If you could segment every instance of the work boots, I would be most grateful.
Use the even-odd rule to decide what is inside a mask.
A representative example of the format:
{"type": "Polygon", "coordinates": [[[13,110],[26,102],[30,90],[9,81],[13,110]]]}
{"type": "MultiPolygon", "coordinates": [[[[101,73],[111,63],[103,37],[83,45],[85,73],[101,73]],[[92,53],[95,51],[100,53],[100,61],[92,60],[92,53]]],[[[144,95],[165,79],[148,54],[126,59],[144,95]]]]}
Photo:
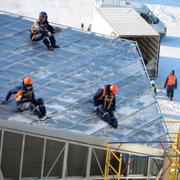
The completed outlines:
{"type": "Polygon", "coordinates": [[[110,124],[113,128],[117,129],[118,125],[117,119],[114,117],[112,117],[111,120],[110,124]]]}
{"type": "Polygon", "coordinates": [[[47,46],[48,51],[53,51],[55,49],[51,46],[47,46]]]}
{"type": "Polygon", "coordinates": [[[58,45],[54,44],[50,45],[52,46],[48,45],[47,48],[49,51],[52,51],[56,48],[60,48],[58,45]]]}
{"type": "Polygon", "coordinates": [[[51,47],[56,48],[61,48],[56,44],[52,44],[51,47]]]}

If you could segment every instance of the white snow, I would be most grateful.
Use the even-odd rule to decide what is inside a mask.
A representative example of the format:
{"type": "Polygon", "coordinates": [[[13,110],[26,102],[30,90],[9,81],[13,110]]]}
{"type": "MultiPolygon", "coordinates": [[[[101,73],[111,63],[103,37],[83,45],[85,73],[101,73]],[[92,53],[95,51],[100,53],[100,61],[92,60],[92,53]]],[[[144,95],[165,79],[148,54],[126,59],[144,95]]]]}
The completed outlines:
{"type": "Polygon", "coordinates": [[[0,0],[0,9],[5,11],[14,13],[33,18],[38,18],[38,15],[40,11],[46,11],[48,14],[48,18],[50,22],[54,22],[56,23],[70,26],[80,28],[82,22],[83,24],[84,22],[84,28],[87,29],[91,22],[92,18],[93,1],[91,0],[39,0],[9,0],[3,1],[5,0],[0,0]]]}
{"type": "Polygon", "coordinates": [[[176,131],[178,130],[178,126],[180,122],[180,90],[178,86],[178,88],[175,92],[174,102],[170,102],[166,97],[165,91],[163,88],[164,82],[170,71],[173,69],[175,70],[178,80],[180,80],[180,1],[178,0],[145,0],[142,2],[147,3],[147,4],[154,13],[155,14],[166,24],[167,28],[167,35],[166,37],[162,39],[161,46],[160,56],[159,73],[159,77],[156,82],[158,86],[158,96],[157,96],[160,106],[165,118],[165,120],[172,121],[179,121],[179,123],[174,124],[172,128],[172,124],[167,124],[170,131],[176,131]]]}

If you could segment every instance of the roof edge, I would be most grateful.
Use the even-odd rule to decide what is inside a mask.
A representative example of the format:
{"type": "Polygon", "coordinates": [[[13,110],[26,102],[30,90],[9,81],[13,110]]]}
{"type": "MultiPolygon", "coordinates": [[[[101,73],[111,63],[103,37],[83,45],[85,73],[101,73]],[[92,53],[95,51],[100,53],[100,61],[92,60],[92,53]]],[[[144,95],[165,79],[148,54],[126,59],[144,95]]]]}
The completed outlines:
{"type": "MultiPolygon", "coordinates": [[[[61,141],[65,141],[63,142],[69,141],[73,143],[80,144],[84,146],[94,146],[102,149],[106,149],[109,141],[106,139],[99,137],[95,137],[93,136],[75,133],[68,131],[58,130],[52,129],[48,129],[44,127],[39,127],[31,125],[24,124],[12,121],[5,121],[0,120],[0,129],[3,130],[3,129],[12,132],[22,134],[26,134],[30,136],[47,137],[60,140],[61,141]]],[[[141,155],[150,156],[163,156],[164,151],[160,149],[156,148],[148,147],[144,145],[136,144],[123,144],[119,150],[119,151],[136,155],[143,156],[141,155]]],[[[112,148],[117,148],[117,144],[112,146],[112,148]]]]}

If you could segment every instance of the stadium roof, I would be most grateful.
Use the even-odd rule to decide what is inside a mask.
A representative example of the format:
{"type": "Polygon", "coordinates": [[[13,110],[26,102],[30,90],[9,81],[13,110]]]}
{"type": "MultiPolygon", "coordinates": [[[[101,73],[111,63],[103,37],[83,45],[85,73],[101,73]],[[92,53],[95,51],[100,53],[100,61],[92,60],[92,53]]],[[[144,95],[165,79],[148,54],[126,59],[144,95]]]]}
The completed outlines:
{"type": "Polygon", "coordinates": [[[128,7],[105,7],[103,8],[97,8],[97,10],[111,27],[112,27],[117,34],[121,36],[159,36],[157,32],[133,9],[128,7]]]}
{"type": "Polygon", "coordinates": [[[62,32],[56,35],[57,41],[61,48],[49,53],[42,42],[32,43],[29,40],[29,29],[33,21],[24,17],[9,14],[4,12],[0,12],[0,23],[1,27],[0,36],[0,93],[3,98],[8,90],[21,83],[20,81],[24,76],[28,75],[32,76],[35,82],[34,85],[36,97],[42,97],[45,101],[47,107],[48,113],[54,113],[54,117],[45,124],[38,126],[31,124],[36,118],[28,113],[19,113],[15,111],[15,104],[12,99],[8,105],[0,105],[0,127],[7,125],[11,129],[16,128],[33,132],[37,129],[47,133],[51,132],[51,136],[53,136],[52,132],[70,134],[72,138],[80,137],[86,141],[88,136],[89,139],[103,139],[107,141],[139,141],[143,140],[150,141],[157,140],[162,137],[166,136],[167,132],[165,128],[162,116],[159,110],[155,99],[150,90],[150,85],[144,68],[142,59],[138,51],[137,43],[130,41],[119,39],[114,39],[100,35],[62,26],[62,32]],[[93,95],[98,88],[103,86],[109,83],[117,83],[120,90],[117,96],[117,109],[115,114],[119,123],[118,129],[114,129],[110,127],[93,113],[93,105],[91,101],[93,95]]]}

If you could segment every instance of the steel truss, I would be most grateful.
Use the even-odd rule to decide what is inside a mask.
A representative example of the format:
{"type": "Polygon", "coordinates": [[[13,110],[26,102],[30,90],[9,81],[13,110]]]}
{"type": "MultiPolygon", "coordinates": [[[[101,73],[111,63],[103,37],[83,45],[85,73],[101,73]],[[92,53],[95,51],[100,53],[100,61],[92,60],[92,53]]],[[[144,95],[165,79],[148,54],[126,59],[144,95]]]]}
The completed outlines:
{"type": "MultiPolygon", "coordinates": [[[[26,163],[24,158],[24,154],[26,146],[27,137],[31,136],[32,137],[40,139],[43,141],[42,151],[42,155],[40,165],[40,176],[34,178],[45,179],[91,179],[104,179],[104,166],[106,165],[101,162],[105,161],[105,155],[102,159],[98,154],[98,151],[103,151],[99,154],[107,152],[106,151],[106,147],[101,147],[99,146],[86,144],[73,141],[59,139],[57,138],[49,137],[40,135],[21,132],[15,130],[5,129],[1,129],[0,155],[0,156],[1,168],[2,166],[3,146],[8,143],[10,142],[5,142],[5,139],[6,133],[13,133],[18,134],[22,136],[21,141],[20,154],[20,165],[18,175],[18,179],[26,179],[26,177],[23,177],[23,164],[26,163]],[[79,174],[79,176],[69,176],[69,172],[68,162],[70,151],[71,151],[70,146],[73,146],[71,145],[76,145],[81,148],[87,148],[86,158],[85,165],[85,173],[79,174]],[[59,151],[56,156],[48,170],[46,170],[47,173],[45,174],[45,161],[47,149],[47,143],[49,140],[51,141],[63,143],[63,146],[59,149],[57,150],[59,151]],[[63,158],[62,164],[63,164],[62,170],[59,176],[54,176],[52,177],[51,173],[54,169],[55,165],[56,165],[60,158],[63,158]],[[94,175],[91,171],[92,167],[92,158],[93,156],[95,160],[93,165],[97,167],[95,168],[99,171],[98,175],[94,175]]],[[[134,174],[130,173],[130,170],[128,166],[127,176],[125,177],[122,176],[121,179],[131,179],[129,178],[138,179],[154,179],[157,177],[152,175],[148,172],[147,175],[134,174]]],[[[156,157],[150,157],[149,160],[156,159],[156,157]]],[[[135,154],[128,153],[128,157],[129,156],[135,155],[135,154]]],[[[157,159],[161,159],[162,158],[157,157],[157,159]]],[[[112,178],[117,176],[115,176],[113,174],[112,178]]],[[[145,168],[149,169],[149,166],[145,168]]],[[[84,168],[83,166],[82,170],[82,172],[84,168]]],[[[127,152],[123,152],[126,153],[127,155],[127,152]]]]}

